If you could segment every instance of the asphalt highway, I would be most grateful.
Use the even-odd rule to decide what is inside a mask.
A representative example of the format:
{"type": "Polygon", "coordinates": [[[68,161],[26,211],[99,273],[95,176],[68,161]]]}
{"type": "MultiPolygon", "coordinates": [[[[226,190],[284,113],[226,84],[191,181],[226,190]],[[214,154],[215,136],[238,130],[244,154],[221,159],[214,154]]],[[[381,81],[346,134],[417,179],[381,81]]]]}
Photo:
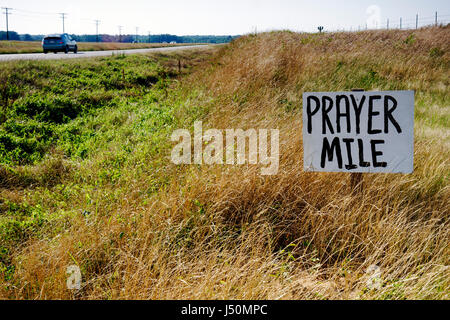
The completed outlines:
{"type": "Polygon", "coordinates": [[[158,48],[138,49],[120,50],[98,51],[85,51],[79,52],[75,54],[71,52],[67,54],[63,53],[56,53],[58,54],[50,53],[45,54],[43,53],[15,54],[0,54],[0,61],[31,60],[49,60],[70,59],[74,59],[96,57],[100,57],[116,55],[123,54],[128,55],[135,54],[139,54],[151,52],[163,52],[176,51],[197,48],[201,47],[205,47],[208,45],[196,45],[192,46],[186,46],[166,47],[158,48]]]}

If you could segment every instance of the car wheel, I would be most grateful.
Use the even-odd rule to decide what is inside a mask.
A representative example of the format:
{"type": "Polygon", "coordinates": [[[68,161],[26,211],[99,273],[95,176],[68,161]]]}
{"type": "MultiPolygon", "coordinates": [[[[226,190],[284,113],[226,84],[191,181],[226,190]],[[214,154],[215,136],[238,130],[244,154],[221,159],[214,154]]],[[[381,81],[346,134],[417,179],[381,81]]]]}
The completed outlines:
{"type": "Polygon", "coordinates": [[[78,50],[78,48],[76,45],[74,48],[74,54],[77,54],[78,50]]]}
{"type": "Polygon", "coordinates": [[[67,45],[65,48],[65,52],[64,50],[65,54],[67,54],[69,53],[69,48],[67,45]]]}
{"type": "Polygon", "coordinates": [[[43,51],[45,55],[46,54],[49,52],[46,50],[43,51]]]}
{"type": "Polygon", "coordinates": [[[54,54],[57,54],[57,51],[54,51],[54,54]]]}

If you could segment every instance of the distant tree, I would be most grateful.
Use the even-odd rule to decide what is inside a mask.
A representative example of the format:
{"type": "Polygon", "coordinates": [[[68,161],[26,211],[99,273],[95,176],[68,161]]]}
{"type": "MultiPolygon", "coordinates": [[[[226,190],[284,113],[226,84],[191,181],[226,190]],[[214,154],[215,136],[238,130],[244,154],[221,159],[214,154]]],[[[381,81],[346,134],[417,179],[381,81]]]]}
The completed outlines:
{"type": "Polygon", "coordinates": [[[21,40],[24,41],[32,41],[34,40],[32,36],[29,34],[23,34],[25,35],[21,35],[21,40]]]}
{"type": "Polygon", "coordinates": [[[10,31],[9,34],[9,38],[10,40],[19,41],[21,40],[20,36],[17,32],[13,31],[10,31]]]}
{"type": "MultiPolygon", "coordinates": [[[[210,35],[202,36],[197,35],[189,36],[180,36],[168,34],[159,34],[161,35],[142,36],[144,35],[138,36],[138,42],[147,42],[150,40],[151,43],[169,43],[173,42],[180,43],[228,43],[239,36],[232,36],[228,35],[224,36],[214,36],[210,35]]],[[[26,34],[20,35],[13,31],[10,31],[10,40],[39,41],[45,36],[42,35],[34,35],[26,34]]],[[[81,35],[71,34],[72,38],[78,42],[96,42],[96,35],[81,35]]],[[[119,35],[110,35],[104,34],[99,36],[100,42],[119,42],[119,35]]],[[[132,43],[135,39],[136,35],[121,35],[121,41],[125,43],[132,43]]],[[[0,30],[0,40],[6,40],[6,32],[0,30]]]]}
{"type": "MultiPolygon", "coordinates": [[[[9,31],[9,40],[14,40],[16,41],[21,40],[21,39],[18,33],[14,31],[9,31]]],[[[0,31],[0,40],[7,40],[7,35],[6,31],[0,31]]]]}

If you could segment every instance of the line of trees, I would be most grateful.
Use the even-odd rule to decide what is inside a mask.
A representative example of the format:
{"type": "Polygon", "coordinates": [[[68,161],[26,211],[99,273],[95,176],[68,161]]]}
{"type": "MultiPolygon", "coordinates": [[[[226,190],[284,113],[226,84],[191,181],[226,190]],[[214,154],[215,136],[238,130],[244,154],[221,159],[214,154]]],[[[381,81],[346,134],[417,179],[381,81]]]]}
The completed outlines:
{"type": "MultiPolygon", "coordinates": [[[[181,43],[227,43],[233,40],[237,36],[196,36],[198,35],[190,36],[180,36],[168,34],[152,35],[146,35],[148,36],[140,35],[139,36],[129,34],[120,36],[116,35],[99,35],[99,41],[104,42],[121,42],[130,43],[135,41],[143,43],[168,43],[172,42],[181,43]]],[[[94,35],[71,35],[75,40],[79,42],[95,42],[98,36],[94,35]]]]}
{"type": "MultiPolygon", "coordinates": [[[[42,40],[42,36],[40,35],[35,35],[33,36],[29,34],[18,34],[17,32],[13,31],[9,31],[9,40],[26,41],[35,41],[42,40]]],[[[0,31],[0,40],[7,40],[7,33],[4,31],[0,31]]]]}
{"type": "MultiPolygon", "coordinates": [[[[238,36],[218,36],[208,35],[202,36],[198,35],[190,36],[180,36],[167,34],[155,35],[150,35],[146,36],[142,35],[131,35],[110,35],[104,34],[98,36],[99,42],[118,42],[131,43],[135,41],[145,43],[169,43],[173,42],[180,43],[228,43],[238,36]]],[[[9,31],[9,40],[22,41],[41,41],[44,35],[19,34],[14,31],[9,31]]],[[[73,34],[72,37],[79,42],[96,42],[97,40],[97,35],[77,35],[73,34]]],[[[0,40],[6,40],[7,38],[5,31],[0,31],[0,40]]]]}

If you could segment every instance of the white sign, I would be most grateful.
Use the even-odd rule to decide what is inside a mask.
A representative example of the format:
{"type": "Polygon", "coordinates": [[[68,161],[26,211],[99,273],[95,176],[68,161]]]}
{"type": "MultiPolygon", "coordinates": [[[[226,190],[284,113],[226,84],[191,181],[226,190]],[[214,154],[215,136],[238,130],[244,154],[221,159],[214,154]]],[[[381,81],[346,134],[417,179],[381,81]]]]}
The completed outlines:
{"type": "Polygon", "coordinates": [[[384,92],[343,92],[303,93],[303,125],[304,167],[305,171],[334,172],[391,173],[413,173],[414,132],[414,91],[386,91],[384,92]]]}

